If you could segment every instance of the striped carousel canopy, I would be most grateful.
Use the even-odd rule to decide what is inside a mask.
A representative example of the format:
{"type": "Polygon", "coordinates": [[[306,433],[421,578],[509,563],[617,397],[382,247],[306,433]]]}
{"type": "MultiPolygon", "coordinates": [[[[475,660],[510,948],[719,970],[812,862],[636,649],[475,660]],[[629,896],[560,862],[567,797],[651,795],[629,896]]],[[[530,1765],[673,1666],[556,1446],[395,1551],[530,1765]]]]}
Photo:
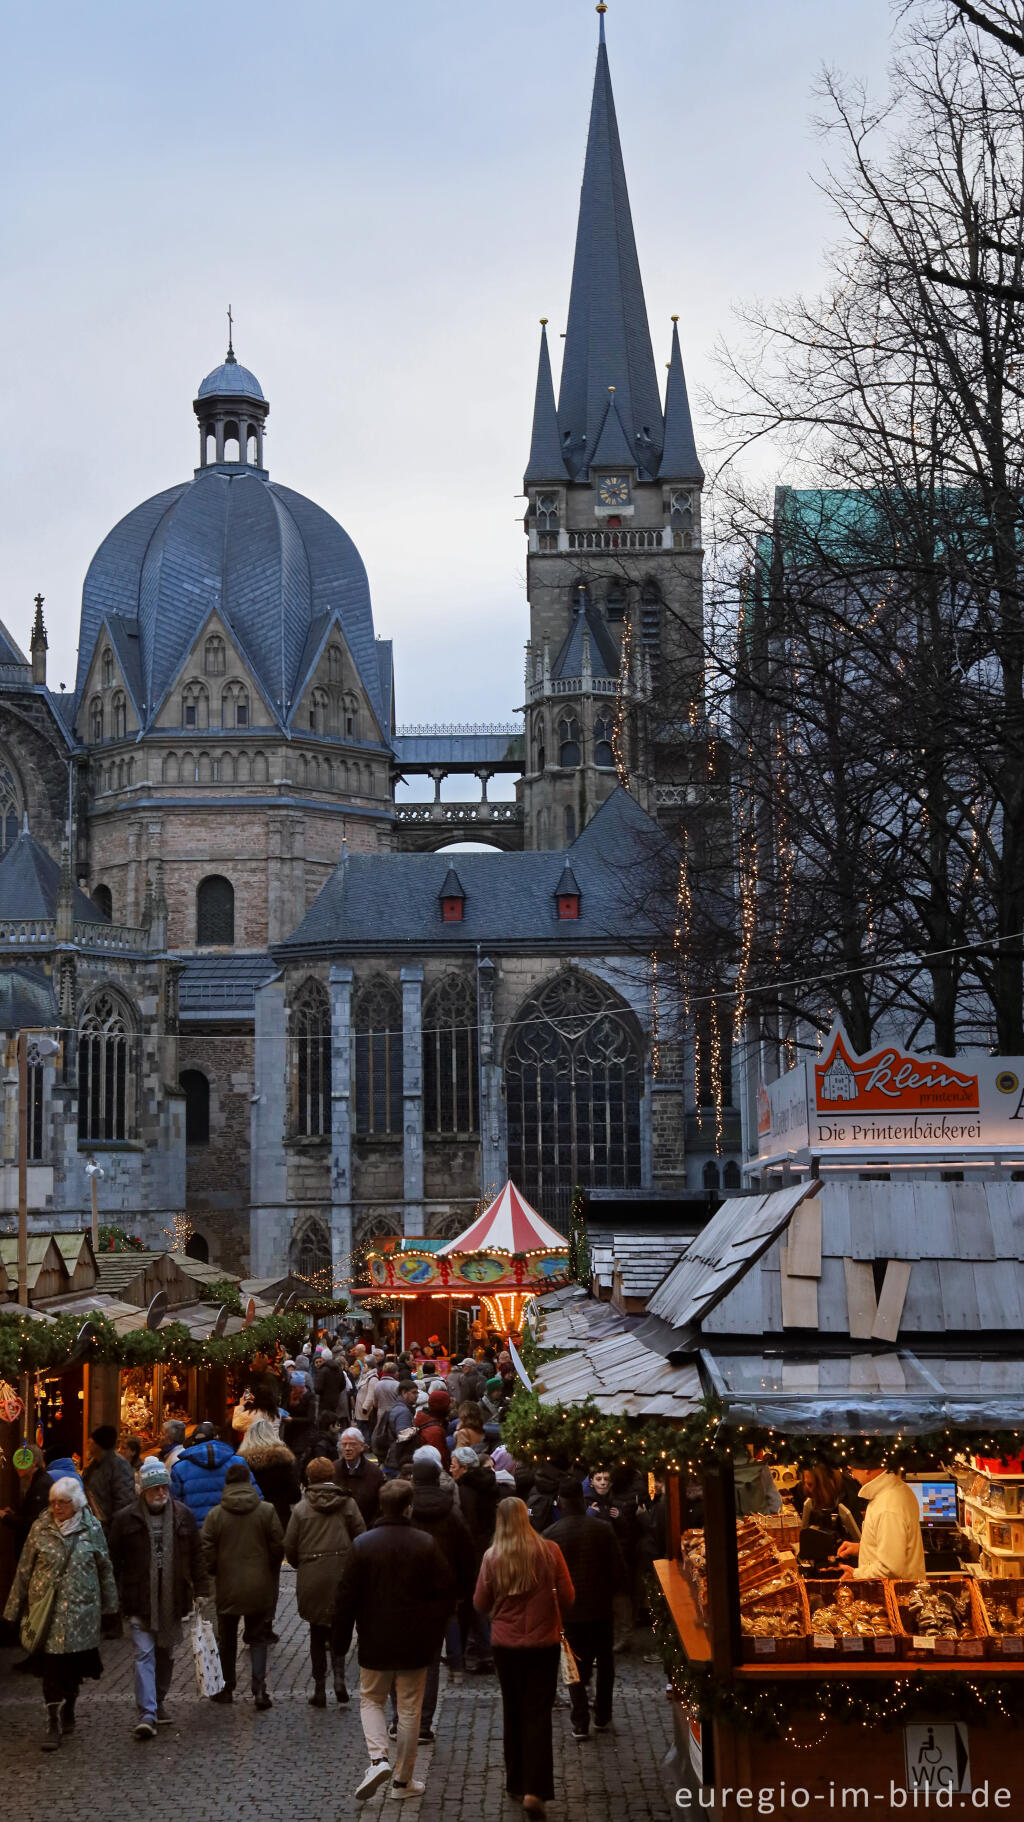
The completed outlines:
{"type": "Polygon", "coordinates": [[[524,1253],[538,1251],[565,1251],[567,1243],[564,1236],[544,1220],[526,1201],[510,1181],[485,1211],[474,1220],[470,1227],[439,1250],[443,1254],[498,1250],[514,1253],[524,1253]]]}

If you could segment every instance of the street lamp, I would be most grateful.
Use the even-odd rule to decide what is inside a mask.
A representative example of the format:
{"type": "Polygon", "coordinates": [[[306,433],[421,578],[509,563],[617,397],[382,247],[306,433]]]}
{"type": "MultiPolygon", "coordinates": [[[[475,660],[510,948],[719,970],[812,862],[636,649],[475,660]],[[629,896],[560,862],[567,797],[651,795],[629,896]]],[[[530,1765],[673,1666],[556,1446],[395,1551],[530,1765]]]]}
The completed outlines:
{"type": "Polygon", "coordinates": [[[17,1054],[18,1060],[18,1302],[21,1307],[28,1307],[27,1263],[28,1237],[27,1208],[28,1196],[27,1175],[29,1138],[29,1067],[36,1067],[45,1060],[58,1058],[62,1052],[60,1043],[41,1030],[21,1029],[18,1034],[17,1054]]]}
{"type": "Polygon", "coordinates": [[[90,1155],[87,1159],[84,1167],[91,1184],[92,1221],[91,1226],[92,1245],[94,1254],[98,1251],[98,1179],[104,1175],[103,1169],[94,1156],[90,1155]]]}

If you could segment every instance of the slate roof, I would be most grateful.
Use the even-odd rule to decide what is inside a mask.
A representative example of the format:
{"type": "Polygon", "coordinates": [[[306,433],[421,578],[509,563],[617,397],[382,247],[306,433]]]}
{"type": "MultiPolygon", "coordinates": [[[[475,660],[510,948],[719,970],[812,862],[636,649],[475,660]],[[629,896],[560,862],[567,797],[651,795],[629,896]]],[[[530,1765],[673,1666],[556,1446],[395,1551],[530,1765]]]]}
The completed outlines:
{"type": "Polygon", "coordinates": [[[284,960],[290,951],[384,949],[399,943],[462,945],[522,945],[536,950],[547,940],[561,949],[571,937],[572,950],[594,949],[611,941],[617,948],[647,948],[657,928],[656,920],[638,904],[637,872],[648,866],[664,839],[656,824],[621,787],[609,797],[568,851],[535,853],[458,853],[458,874],[467,895],[462,922],[442,924],[440,901],[444,881],[452,862],[449,854],[351,854],[341,861],[296,931],[272,952],[284,960]],[[570,864],[581,893],[580,917],[569,925],[558,920],[554,893],[565,865],[570,864]]]}
{"type": "Polygon", "coordinates": [[[360,555],[344,530],[317,504],[252,470],[206,469],[187,482],[141,503],[112,529],[92,560],[83,589],[77,688],[81,693],[104,618],[120,616],[126,639],[134,632],[138,645],[138,686],[143,725],[149,725],[212,611],[219,611],[241,647],[276,720],[283,726],[291,714],[314,624],[336,612],[372,709],[387,730],[368,581],[360,555]]]}
{"type": "Polygon", "coordinates": [[[614,394],[610,392],[604,417],[596,444],[589,457],[590,466],[613,467],[632,466],[637,459],[629,441],[616,405],[614,394]]]}
{"type": "Polygon", "coordinates": [[[256,989],[274,975],[275,968],[269,954],[212,955],[195,957],[187,961],[179,978],[179,1008],[182,1015],[222,1014],[251,1012],[256,989]]]}
{"type": "Polygon", "coordinates": [[[619,675],[620,661],[614,641],[601,614],[591,606],[584,610],[575,612],[566,637],[551,667],[552,679],[577,678],[582,676],[583,634],[585,628],[589,636],[591,674],[595,677],[613,679],[619,675]]]}
{"type": "Polygon", "coordinates": [[[226,360],[205,377],[198,388],[198,398],[221,396],[237,396],[265,402],[264,394],[256,377],[247,369],[239,363],[230,349],[226,360]]]}
{"type": "Polygon", "coordinates": [[[542,326],[530,453],[524,478],[524,487],[543,482],[566,481],[566,472],[555,402],[546,325],[542,326]]]}
{"type": "Polygon", "coordinates": [[[30,669],[28,660],[5,625],[0,621],[0,664],[5,665],[23,666],[30,669]]]}
{"type": "MultiPolygon", "coordinates": [[[[29,833],[23,831],[0,860],[0,919],[50,919],[55,915],[60,886],[61,866],[29,833]]],[[[98,924],[108,921],[95,903],[76,886],[72,889],[75,921],[98,924]]]]}
{"type": "Polygon", "coordinates": [[[661,403],[633,228],[606,47],[602,39],[599,47],[581,196],[557,417],[565,462],[572,478],[583,478],[594,457],[608,402],[608,386],[616,386],[615,400],[633,462],[647,474],[657,473],[664,433],[661,403]]]}
{"type": "Polygon", "coordinates": [[[55,1026],[58,1021],[57,1001],[50,980],[41,970],[20,966],[5,966],[0,966],[0,1030],[9,1032],[25,1028],[55,1026]]]}
{"type": "Polygon", "coordinates": [[[666,389],[664,444],[659,472],[662,478],[686,480],[703,480],[703,471],[697,455],[679,340],[678,325],[673,323],[671,356],[666,389]]]}

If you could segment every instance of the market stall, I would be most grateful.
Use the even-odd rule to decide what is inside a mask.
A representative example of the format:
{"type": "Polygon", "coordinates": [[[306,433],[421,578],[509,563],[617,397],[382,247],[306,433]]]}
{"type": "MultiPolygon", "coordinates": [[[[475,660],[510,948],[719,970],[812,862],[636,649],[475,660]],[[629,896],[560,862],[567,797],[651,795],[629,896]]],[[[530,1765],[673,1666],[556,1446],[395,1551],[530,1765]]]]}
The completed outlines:
{"type": "Polygon", "coordinates": [[[458,1237],[435,1250],[409,1242],[392,1251],[367,1253],[368,1284],[352,1287],[352,1297],[359,1302],[398,1304],[402,1318],[402,1346],[426,1342],[436,1333],[450,1350],[457,1340],[459,1311],[469,1318],[474,1339],[520,1337],[524,1312],[531,1299],[565,1280],[569,1269],[566,1238],[541,1218],[510,1182],[458,1237]]]}
{"type": "Polygon", "coordinates": [[[524,1411],[508,1445],[581,1462],[619,1457],[658,1473],[665,1485],[666,1551],[656,1570],[664,1600],[657,1619],[679,1726],[674,1783],[707,1813],[726,1819],[753,1810],[787,1817],[834,1806],[888,1813],[915,1806],[1020,1809],[1024,1780],[1024,1184],[920,1185],[814,1181],[724,1204],[635,1317],[568,1290],[540,1317],[539,1347],[570,1346],[537,1369],[535,1409],[524,1411]],[[811,1469],[824,1470],[836,1504],[854,1505],[866,1530],[862,1487],[896,1486],[914,1501],[923,1553],[910,1574],[869,1572],[852,1580],[857,1542],[842,1529],[812,1538],[803,1523],[811,1469]]]}

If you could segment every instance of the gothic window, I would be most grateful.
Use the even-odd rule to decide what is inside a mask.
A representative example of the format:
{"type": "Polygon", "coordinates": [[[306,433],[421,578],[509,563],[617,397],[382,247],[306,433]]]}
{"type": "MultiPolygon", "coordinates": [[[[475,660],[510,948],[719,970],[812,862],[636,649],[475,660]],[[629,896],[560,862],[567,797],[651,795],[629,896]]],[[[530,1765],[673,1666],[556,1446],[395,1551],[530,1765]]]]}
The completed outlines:
{"type": "Polygon", "coordinates": [[[326,989],[318,982],[311,980],[305,983],[293,1002],[291,1014],[292,1051],[292,1079],[295,1086],[294,1131],[300,1137],[321,1138],[331,1131],[331,1039],[329,998],[326,989]]]}
{"type": "Polygon", "coordinates": [[[328,674],[330,683],[341,684],[344,678],[343,652],[338,645],[332,645],[328,651],[328,674]]]}
{"type": "Polygon", "coordinates": [[[104,737],[104,713],[102,697],[93,697],[90,707],[90,739],[94,742],[101,742],[104,737]]]}
{"type": "Polygon", "coordinates": [[[579,725],[575,715],[567,715],[559,721],[559,763],[561,767],[569,768],[578,766],[580,761],[579,725]]]}
{"type": "Polygon", "coordinates": [[[608,586],[606,597],[606,611],[609,621],[621,621],[625,616],[627,601],[625,586],[620,582],[614,579],[608,586]]]}
{"type": "Polygon", "coordinates": [[[346,737],[357,737],[359,729],[358,706],[358,701],[355,695],[350,692],[343,698],[343,732],[346,737]]]}
{"type": "Polygon", "coordinates": [[[114,738],[124,738],[126,734],[126,699],[123,693],[119,692],[114,695],[112,706],[113,732],[114,738]]]}
{"type": "Polygon", "coordinates": [[[222,696],[222,725],[226,728],[244,728],[250,726],[249,713],[249,695],[245,685],[237,681],[233,681],[226,686],[222,696]]]}
{"type": "Polygon", "coordinates": [[[184,686],[182,693],[182,726],[187,729],[205,728],[209,725],[208,694],[205,685],[195,681],[191,681],[184,686]]]}
{"type": "Polygon", "coordinates": [[[104,652],[102,658],[102,679],[104,687],[110,687],[113,682],[114,664],[112,651],[108,647],[104,652]]]}
{"type": "Polygon", "coordinates": [[[103,991],[91,1002],[80,1023],[78,1042],[78,1132],[80,1145],[124,1142],[134,1137],[135,1068],[135,1039],[126,1009],[112,993],[103,991]]]}
{"type": "Polygon", "coordinates": [[[536,524],[538,532],[557,532],[559,525],[559,510],[557,493],[546,493],[536,495],[536,524]]]}
{"type": "Polygon", "coordinates": [[[309,716],[309,726],[311,731],[319,735],[326,735],[328,731],[328,698],[325,690],[319,688],[313,690],[310,701],[309,716]]]}
{"type": "Polygon", "coordinates": [[[717,1192],[719,1187],[719,1175],[717,1163],[713,1161],[709,1161],[704,1164],[702,1175],[703,1188],[710,1192],[717,1192]]]}
{"type": "Polygon", "coordinates": [[[105,884],[99,884],[93,889],[92,896],[93,902],[103,917],[108,920],[112,920],[112,895],[110,887],[105,884]]]}
{"type": "Polygon", "coordinates": [[[355,1037],[356,1131],[363,1135],[400,1134],[402,1129],[402,1078],[403,1064],[402,1003],[398,991],[384,978],[376,977],[360,990],[355,999],[353,1021],[355,1037]]]}
{"type": "Polygon", "coordinates": [[[208,876],[200,882],[196,895],[197,915],[197,946],[213,945],[226,946],[234,943],[234,892],[230,882],[222,876],[208,876]]]}
{"type": "Polygon", "coordinates": [[[723,1173],[723,1186],[726,1191],[738,1190],[741,1186],[742,1181],[741,1168],[733,1158],[725,1163],[723,1173]]]}
{"type": "Polygon", "coordinates": [[[670,500],[670,521],[672,526],[681,530],[692,532],[693,528],[693,516],[691,494],[687,491],[677,491],[672,493],[670,500]]]}
{"type": "Polygon", "coordinates": [[[575,809],[571,805],[565,807],[564,816],[564,838],[566,847],[570,845],[576,840],[576,816],[575,809]]]}
{"type": "Polygon", "coordinates": [[[20,798],[12,769],[4,760],[0,758],[0,853],[5,852],[17,840],[20,826],[20,798]]]}
{"type": "Polygon", "coordinates": [[[326,1292],[333,1288],[333,1263],[330,1233],[325,1223],[317,1218],[310,1218],[297,1232],[292,1244],[291,1253],[292,1270],[296,1276],[316,1290],[326,1292]]]}
{"type": "Polygon", "coordinates": [[[508,1116],[509,1172],[528,1198],[550,1216],[567,1214],[573,1187],[632,1187],[640,1184],[642,1067],[639,1032],[629,1008],[607,987],[575,969],[558,975],[526,1002],[515,1018],[506,1049],[504,1070],[508,1116]]]}
{"type": "Polygon", "coordinates": [[[226,649],[224,639],[219,635],[212,635],[205,641],[204,652],[204,670],[207,675],[215,676],[224,674],[226,669],[226,649]]]}
{"type": "Polygon", "coordinates": [[[207,1144],[210,1137],[210,1085],[207,1076],[199,1070],[187,1069],[181,1072],[179,1080],[185,1099],[185,1136],[187,1145],[207,1144]]]}
{"type": "Polygon", "coordinates": [[[449,973],[433,988],[424,1003],[423,1024],[424,1108],[425,1129],[428,1133],[470,1135],[478,1130],[478,1046],[477,1017],[474,988],[466,977],[449,973]]]}
{"type": "Polygon", "coordinates": [[[610,718],[597,717],[594,724],[594,762],[597,767],[607,769],[614,768],[615,762],[612,740],[613,734],[613,724],[610,718]]]}

